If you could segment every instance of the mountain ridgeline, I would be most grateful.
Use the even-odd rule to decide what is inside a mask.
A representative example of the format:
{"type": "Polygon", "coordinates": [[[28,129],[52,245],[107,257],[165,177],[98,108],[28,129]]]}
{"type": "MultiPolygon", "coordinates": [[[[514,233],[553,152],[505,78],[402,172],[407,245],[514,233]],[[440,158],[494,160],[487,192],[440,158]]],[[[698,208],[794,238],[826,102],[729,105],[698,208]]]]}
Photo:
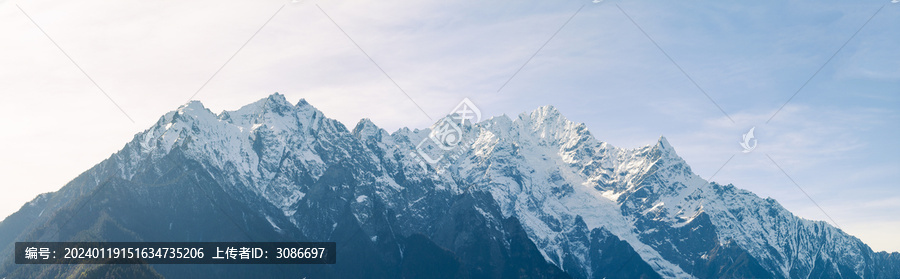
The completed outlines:
{"type": "Polygon", "coordinates": [[[707,182],[694,173],[663,137],[654,145],[631,149],[617,148],[594,138],[584,125],[569,121],[550,105],[515,117],[499,116],[476,123],[462,123],[459,132],[464,138],[448,165],[424,165],[417,149],[435,128],[387,132],[365,118],[351,130],[302,100],[294,106],[278,93],[238,109],[214,114],[196,100],[162,116],[156,124],[137,135],[118,152],[72,180],[58,191],[40,195],[0,223],[0,278],[248,278],[801,278],[900,278],[900,253],[873,252],[865,243],[826,223],[798,218],[777,203],[733,186],[707,182]],[[16,241],[202,242],[229,241],[336,241],[337,264],[324,265],[15,265],[12,251],[16,241]]]}

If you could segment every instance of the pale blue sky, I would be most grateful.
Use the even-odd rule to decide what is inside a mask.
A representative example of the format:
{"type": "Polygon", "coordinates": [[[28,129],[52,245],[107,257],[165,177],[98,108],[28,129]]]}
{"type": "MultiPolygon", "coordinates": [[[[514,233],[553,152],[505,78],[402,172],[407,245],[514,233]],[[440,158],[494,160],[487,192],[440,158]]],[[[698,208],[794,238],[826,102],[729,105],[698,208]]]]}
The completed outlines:
{"type": "Polygon", "coordinates": [[[518,114],[551,103],[572,121],[584,122],[598,139],[629,148],[653,143],[663,134],[699,175],[708,178],[722,166],[714,181],[731,184],[777,200],[800,217],[831,221],[765,155],[769,155],[844,229],[879,250],[900,251],[895,231],[900,231],[900,161],[900,128],[900,5],[886,1],[605,1],[599,4],[588,1],[458,1],[407,3],[392,1],[351,2],[331,1],[95,1],[0,1],[0,110],[0,150],[6,159],[0,162],[0,216],[9,214],[39,193],[54,190],[115,151],[165,113],[186,102],[230,57],[234,56],[195,97],[216,112],[235,108],[278,91],[294,102],[302,98],[349,127],[365,116],[391,131],[403,126],[426,127],[432,122],[414,105],[414,101],[433,118],[448,112],[465,96],[474,101],[486,116],[518,114]],[[127,119],[18,8],[26,12],[134,121],[127,119]],[[744,155],[738,143],[749,127],[756,127],[759,148],[744,155]],[[323,14],[322,9],[411,97],[411,101],[323,14]],[[678,69],[679,65],[734,121],[730,120],[678,69]],[[676,63],[677,67],[623,14],[624,10],[676,63]],[[809,83],[769,123],[765,122],[809,79],[809,83]],[[498,93],[498,89],[534,54],[534,58],[498,93]]]}

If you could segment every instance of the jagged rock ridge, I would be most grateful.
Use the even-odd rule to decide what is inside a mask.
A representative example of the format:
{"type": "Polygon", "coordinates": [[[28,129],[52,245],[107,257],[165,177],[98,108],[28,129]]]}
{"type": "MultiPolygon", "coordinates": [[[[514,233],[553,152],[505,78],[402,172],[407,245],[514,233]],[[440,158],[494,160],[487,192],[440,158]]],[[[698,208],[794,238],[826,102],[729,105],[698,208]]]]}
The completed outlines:
{"type": "MultiPolygon", "coordinates": [[[[769,277],[776,278],[827,277],[897,278],[899,254],[875,253],[861,241],[823,222],[798,218],[776,203],[732,186],[707,182],[692,172],[663,136],[655,145],[632,149],[618,148],[595,139],[583,124],[570,121],[549,105],[513,118],[501,116],[460,127],[467,140],[457,149],[459,155],[448,168],[422,168],[414,151],[433,129],[386,131],[364,118],[351,131],[303,100],[293,106],[277,93],[239,109],[215,114],[195,100],[163,116],[152,128],[137,134],[123,149],[55,192],[41,195],[0,224],[0,248],[8,252],[13,241],[337,241],[338,265],[268,268],[243,266],[215,267],[156,266],[128,271],[170,277],[191,277],[206,272],[220,276],[267,275],[280,278],[310,273],[328,277],[419,277],[438,273],[452,277],[561,277],[588,278],[623,277],[670,278],[769,277]]],[[[22,267],[11,264],[10,259],[0,263],[0,276],[28,277],[84,271],[77,267],[22,267]]]]}

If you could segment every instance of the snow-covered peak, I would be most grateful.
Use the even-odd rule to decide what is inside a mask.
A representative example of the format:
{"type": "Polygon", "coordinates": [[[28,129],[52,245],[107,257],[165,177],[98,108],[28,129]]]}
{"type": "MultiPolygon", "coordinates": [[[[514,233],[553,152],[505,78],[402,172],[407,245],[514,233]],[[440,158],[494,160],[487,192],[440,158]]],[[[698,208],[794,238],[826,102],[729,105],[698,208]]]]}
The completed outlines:
{"type": "Polygon", "coordinates": [[[365,141],[386,132],[373,123],[369,118],[364,118],[360,120],[352,131],[352,134],[361,140],[365,141]]]}
{"type": "Polygon", "coordinates": [[[283,115],[292,110],[292,106],[281,93],[276,92],[264,98],[251,103],[233,111],[224,111],[221,116],[222,119],[227,120],[231,120],[236,124],[250,123],[254,124],[258,123],[262,120],[262,116],[267,113],[277,113],[283,115]]]}
{"type": "Polygon", "coordinates": [[[205,107],[200,100],[191,100],[186,103],[180,106],[179,105],[178,111],[191,110],[201,109],[205,109],[205,107]]]}
{"type": "Polygon", "coordinates": [[[268,100],[273,103],[278,103],[287,106],[291,106],[291,105],[286,99],[286,97],[278,92],[275,92],[267,97],[268,100]]]}
{"type": "Polygon", "coordinates": [[[577,251],[586,251],[588,247],[572,242],[567,234],[579,223],[585,224],[587,231],[602,227],[637,248],[642,258],[663,274],[672,277],[691,277],[677,266],[665,259],[642,240],[623,212],[613,196],[632,193],[634,189],[626,193],[628,187],[640,184],[638,177],[651,170],[654,161],[607,145],[594,138],[584,124],[568,120],[554,106],[543,106],[533,111],[521,114],[513,121],[505,117],[495,117],[479,124],[482,128],[471,150],[472,157],[460,164],[459,170],[464,180],[482,185],[480,189],[490,192],[497,201],[504,216],[514,216],[522,220],[525,228],[549,261],[562,265],[568,260],[579,266],[589,262],[588,255],[577,251]],[[576,254],[575,258],[565,259],[567,253],[576,254]]]}
{"type": "Polygon", "coordinates": [[[660,136],[660,138],[658,140],[656,145],[655,145],[658,149],[670,151],[674,151],[674,149],[668,141],[665,136],[660,136]]]}
{"type": "Polygon", "coordinates": [[[533,119],[551,120],[560,118],[565,119],[558,110],[554,106],[550,105],[546,105],[538,108],[534,110],[530,113],[533,119]]]}
{"type": "Polygon", "coordinates": [[[523,113],[519,115],[519,120],[529,123],[532,128],[536,130],[552,128],[559,128],[571,122],[566,118],[554,107],[550,105],[542,106],[528,113],[523,113]]]}
{"type": "Polygon", "coordinates": [[[570,150],[585,143],[592,144],[597,143],[584,124],[571,121],[564,116],[553,106],[549,105],[537,108],[529,113],[521,113],[516,121],[523,129],[522,133],[530,134],[535,136],[544,144],[558,145],[564,150],[570,150]]]}
{"type": "Polygon", "coordinates": [[[308,106],[312,106],[304,99],[306,98],[301,98],[296,105],[297,107],[308,106]]]}
{"type": "Polygon", "coordinates": [[[653,151],[654,155],[658,155],[661,160],[665,158],[669,159],[674,160],[674,163],[680,163],[684,161],[677,155],[674,147],[669,143],[665,136],[660,136],[656,144],[651,147],[652,152],[653,151]]]}
{"type": "Polygon", "coordinates": [[[289,110],[294,107],[291,103],[286,100],[285,96],[277,92],[275,92],[264,99],[264,110],[282,113],[289,110]]]}
{"type": "Polygon", "coordinates": [[[184,116],[195,118],[203,118],[207,119],[211,117],[214,119],[216,117],[215,114],[204,106],[201,101],[196,100],[192,100],[187,103],[181,106],[176,110],[177,114],[184,116]]]}
{"type": "MultiPolygon", "coordinates": [[[[652,238],[659,231],[675,231],[687,226],[714,225],[718,243],[734,242],[773,270],[791,269],[791,264],[778,259],[799,258],[797,265],[813,266],[816,254],[794,247],[849,247],[856,242],[826,224],[800,220],[771,200],[764,200],[748,192],[706,181],[694,173],[663,135],[653,144],[631,149],[616,148],[593,137],[584,124],[568,120],[554,106],[543,106],[512,119],[504,115],[462,126],[464,143],[444,160],[452,160],[452,166],[437,175],[421,169],[417,149],[433,130],[402,128],[390,135],[368,119],[359,120],[352,132],[302,99],[292,106],[283,95],[276,93],[239,109],[215,115],[197,101],[190,102],[163,116],[155,126],[136,137],[137,152],[123,152],[120,161],[127,178],[141,167],[136,163],[148,153],[164,154],[177,147],[187,156],[222,173],[221,180],[237,185],[245,185],[290,215],[296,211],[295,205],[311,191],[310,185],[337,163],[353,171],[354,179],[365,180],[374,187],[354,198],[360,205],[376,196],[388,206],[411,204],[401,199],[416,196],[416,202],[431,189],[459,189],[458,181],[479,186],[471,189],[489,192],[499,205],[504,217],[514,216],[520,219],[525,230],[548,260],[561,265],[573,260],[579,265],[589,263],[588,243],[583,245],[571,240],[581,236],[574,233],[580,225],[589,230],[603,228],[634,247],[641,258],[666,277],[690,277],[680,257],[668,253],[679,248],[652,238]],[[422,192],[414,192],[416,183],[429,186],[422,192]],[[784,241],[799,235],[799,230],[806,239],[784,241]],[[403,188],[411,191],[398,194],[403,188]]],[[[848,249],[828,256],[854,255],[858,250],[848,249]]]]}

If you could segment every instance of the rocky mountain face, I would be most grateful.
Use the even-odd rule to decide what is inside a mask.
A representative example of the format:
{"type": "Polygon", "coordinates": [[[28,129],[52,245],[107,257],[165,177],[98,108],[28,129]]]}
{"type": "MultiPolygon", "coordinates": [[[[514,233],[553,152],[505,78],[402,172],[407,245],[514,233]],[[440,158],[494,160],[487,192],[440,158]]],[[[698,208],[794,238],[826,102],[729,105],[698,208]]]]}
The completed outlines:
{"type": "Polygon", "coordinates": [[[663,137],[655,145],[634,149],[617,148],[594,138],[583,124],[571,122],[549,105],[514,118],[499,116],[476,123],[462,121],[454,135],[462,137],[440,164],[427,164],[421,158],[422,146],[437,132],[446,132],[440,121],[429,129],[386,132],[365,118],[351,130],[302,100],[294,106],[278,93],[239,109],[215,114],[194,101],[164,115],[154,126],[136,135],[123,149],[71,181],[59,191],[38,196],[0,224],[0,278],[101,277],[194,278],[198,277],[339,278],[706,278],[737,277],[774,278],[900,278],[900,253],[875,252],[859,240],[824,222],[798,218],[776,203],[730,185],[707,182],[694,173],[663,137]],[[15,265],[11,252],[15,241],[336,241],[337,265],[15,265]]]}

